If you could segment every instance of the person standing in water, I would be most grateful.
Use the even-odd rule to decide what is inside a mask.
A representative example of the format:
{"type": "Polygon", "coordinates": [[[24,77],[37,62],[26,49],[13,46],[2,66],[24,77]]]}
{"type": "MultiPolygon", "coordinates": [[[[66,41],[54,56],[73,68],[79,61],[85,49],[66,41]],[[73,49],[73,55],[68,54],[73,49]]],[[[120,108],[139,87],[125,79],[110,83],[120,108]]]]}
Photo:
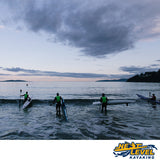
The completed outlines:
{"type": "Polygon", "coordinates": [[[56,114],[60,116],[62,114],[60,113],[61,103],[62,97],[58,95],[60,94],[58,92],[57,95],[54,100],[55,103],[56,101],[56,114]]]}
{"type": "Polygon", "coordinates": [[[106,94],[102,93],[102,97],[100,99],[101,104],[102,102],[102,107],[101,112],[103,112],[103,108],[105,108],[105,113],[107,110],[107,104],[108,98],[104,95],[106,94]]]}
{"type": "Polygon", "coordinates": [[[20,95],[23,96],[24,96],[24,104],[26,102],[29,97],[29,95],[27,91],[24,95],[20,95]]]}
{"type": "Polygon", "coordinates": [[[152,94],[152,96],[151,100],[156,101],[156,97],[155,94],[152,94]]]}

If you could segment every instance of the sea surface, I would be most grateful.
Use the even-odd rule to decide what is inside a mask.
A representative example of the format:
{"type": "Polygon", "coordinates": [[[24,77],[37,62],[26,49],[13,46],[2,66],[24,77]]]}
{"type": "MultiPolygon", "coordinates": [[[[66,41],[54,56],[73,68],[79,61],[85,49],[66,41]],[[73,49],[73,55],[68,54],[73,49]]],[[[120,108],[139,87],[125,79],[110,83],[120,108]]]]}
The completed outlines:
{"type": "Polygon", "coordinates": [[[132,139],[137,140],[141,139],[146,140],[153,140],[160,139],[160,105],[154,105],[138,98],[135,94],[141,94],[145,96],[149,96],[149,92],[156,94],[158,100],[160,97],[160,83],[148,83],[114,82],[0,82],[0,140],[6,139],[9,140],[53,140],[57,139],[64,140],[106,140],[110,139],[113,140],[121,140],[123,139],[128,140],[132,139]],[[134,100],[135,102],[128,105],[124,104],[110,105],[107,106],[107,113],[101,113],[100,105],[93,105],[93,102],[99,101],[102,93],[105,93],[109,99],[124,100],[134,100]],[[68,120],[66,121],[62,116],[57,118],[56,113],[55,104],[52,103],[57,91],[64,98],[67,109],[67,114],[68,120]],[[23,95],[27,90],[31,98],[33,99],[32,104],[28,109],[24,110],[22,108],[22,98],[20,98],[20,90],[22,90],[23,95]]]}

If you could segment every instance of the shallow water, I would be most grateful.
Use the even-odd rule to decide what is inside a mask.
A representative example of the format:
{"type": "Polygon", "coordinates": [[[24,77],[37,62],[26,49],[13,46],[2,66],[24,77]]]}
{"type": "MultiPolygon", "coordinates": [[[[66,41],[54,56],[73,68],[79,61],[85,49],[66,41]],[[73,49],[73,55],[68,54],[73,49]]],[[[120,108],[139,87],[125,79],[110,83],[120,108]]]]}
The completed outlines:
{"type": "Polygon", "coordinates": [[[28,88],[25,83],[7,83],[1,82],[0,85],[1,92],[0,101],[0,139],[47,139],[45,140],[54,139],[126,139],[160,139],[160,105],[153,105],[145,101],[139,99],[136,95],[138,93],[147,96],[149,92],[153,92],[158,96],[160,92],[160,84],[156,83],[137,83],[115,82],[74,82],[30,82],[28,88]],[[100,105],[93,105],[93,102],[98,100],[100,97],[102,92],[106,93],[107,97],[110,99],[131,99],[136,101],[126,106],[125,104],[113,105],[108,105],[107,109],[107,113],[100,113],[100,105]],[[52,100],[57,92],[59,92],[65,100],[67,108],[68,121],[67,122],[61,117],[57,117],[55,113],[55,105],[52,104],[52,100]],[[19,90],[29,91],[33,100],[31,107],[24,111],[20,105],[19,107],[19,90]]]}

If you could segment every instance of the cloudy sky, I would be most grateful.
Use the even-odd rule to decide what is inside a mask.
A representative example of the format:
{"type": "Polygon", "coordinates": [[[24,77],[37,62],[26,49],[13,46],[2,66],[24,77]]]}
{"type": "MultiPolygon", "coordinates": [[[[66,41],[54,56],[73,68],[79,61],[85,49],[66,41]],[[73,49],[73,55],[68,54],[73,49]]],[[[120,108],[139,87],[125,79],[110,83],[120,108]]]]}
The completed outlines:
{"type": "Polygon", "coordinates": [[[0,45],[0,80],[13,79],[38,80],[41,81],[94,81],[98,79],[108,79],[127,78],[138,73],[149,71],[157,71],[160,67],[160,8],[160,0],[136,0],[132,1],[128,0],[68,0],[70,1],[62,0],[0,0],[0,45]]]}

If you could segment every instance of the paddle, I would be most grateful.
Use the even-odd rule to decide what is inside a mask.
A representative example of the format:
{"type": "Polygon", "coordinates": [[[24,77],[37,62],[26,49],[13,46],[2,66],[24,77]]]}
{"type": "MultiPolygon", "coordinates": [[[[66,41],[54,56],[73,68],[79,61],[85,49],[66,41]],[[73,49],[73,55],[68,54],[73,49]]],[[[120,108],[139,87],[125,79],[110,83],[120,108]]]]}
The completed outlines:
{"type": "Polygon", "coordinates": [[[21,97],[22,89],[20,89],[20,95],[19,106],[20,108],[21,102],[21,97]]]}

